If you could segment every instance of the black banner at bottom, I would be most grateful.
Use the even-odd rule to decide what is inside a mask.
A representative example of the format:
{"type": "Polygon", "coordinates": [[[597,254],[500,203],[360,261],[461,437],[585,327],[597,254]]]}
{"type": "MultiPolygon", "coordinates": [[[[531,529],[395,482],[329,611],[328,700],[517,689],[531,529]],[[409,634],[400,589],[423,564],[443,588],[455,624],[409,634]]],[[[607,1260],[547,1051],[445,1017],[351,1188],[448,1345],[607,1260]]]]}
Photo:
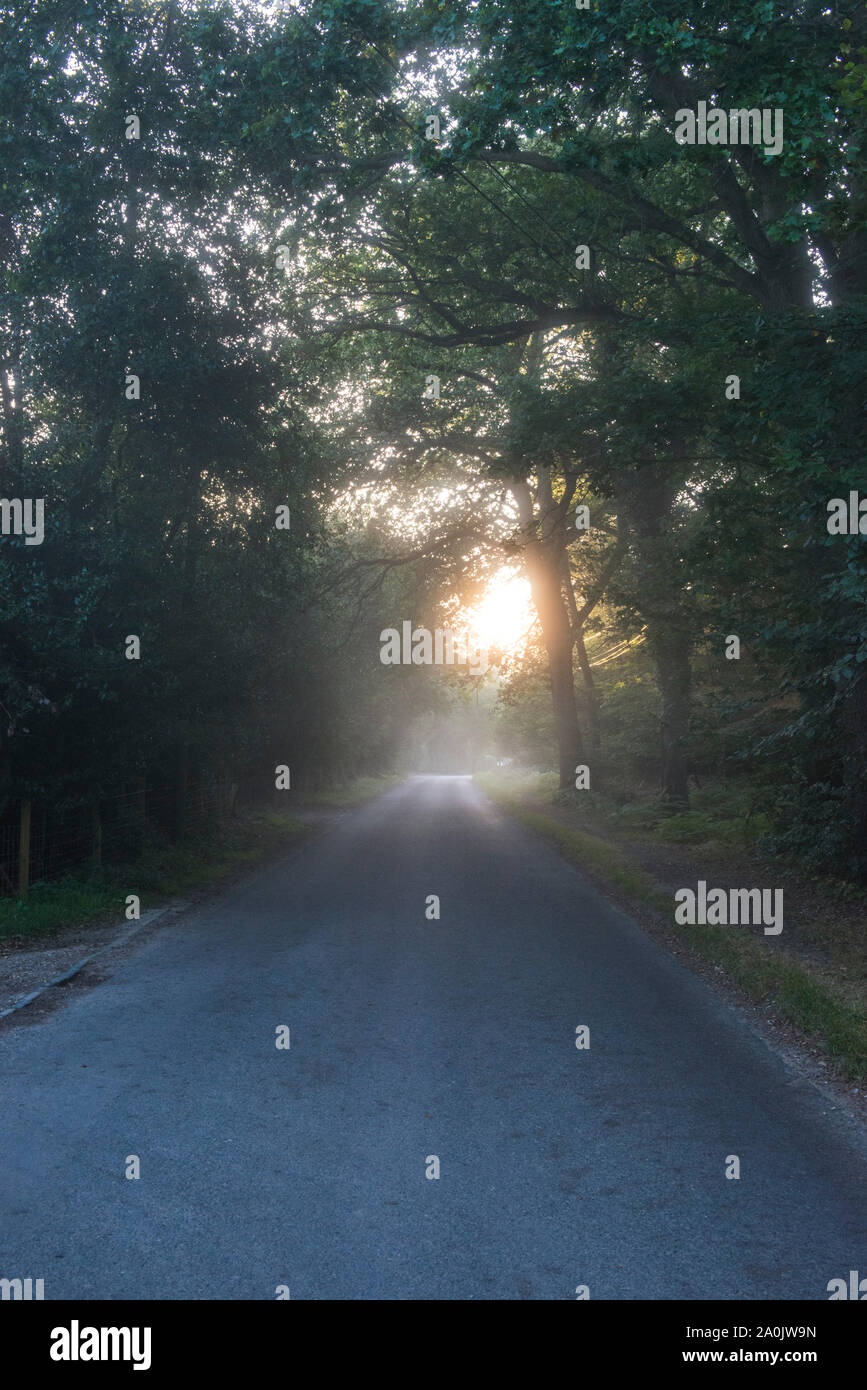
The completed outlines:
{"type": "MultiPolygon", "coordinates": [[[[272,1302],[5,1302],[1,1308],[4,1363],[26,1373],[37,1371],[59,1385],[71,1376],[92,1378],[109,1369],[113,1375],[149,1376],[158,1383],[186,1372],[224,1377],[270,1365],[309,1374],[309,1363],[295,1360],[301,1351],[314,1354],[318,1373],[333,1367],[345,1356],[358,1370],[358,1358],[366,1354],[380,1367],[394,1358],[397,1348],[381,1343],[365,1347],[365,1334],[374,1330],[352,1304],[336,1304],[343,1341],[335,1343],[334,1311],[325,1324],[311,1302],[286,1300],[272,1302]],[[304,1344],[305,1334],[317,1342],[304,1344]]],[[[568,1320],[545,1330],[546,1338],[565,1331],[581,1365],[597,1364],[610,1371],[661,1372],[707,1366],[800,1366],[821,1370],[824,1375],[849,1368],[864,1346],[865,1313],[833,1302],[577,1301],[568,1320]]],[[[427,1378],[441,1355],[444,1375],[455,1372],[455,1349],[440,1337],[450,1330],[441,1313],[436,1316],[437,1346],[426,1340],[419,1372],[427,1378]]],[[[511,1358],[521,1328],[511,1323],[497,1346],[487,1340],[476,1352],[495,1369],[501,1353],[511,1358]]],[[[419,1334],[431,1339],[431,1313],[421,1304],[419,1334]]],[[[413,1374],[403,1346],[398,1354],[402,1375],[413,1374]]],[[[553,1348],[546,1343],[534,1352],[546,1363],[553,1348]]],[[[523,1335],[537,1330],[531,1322],[523,1335]]]]}

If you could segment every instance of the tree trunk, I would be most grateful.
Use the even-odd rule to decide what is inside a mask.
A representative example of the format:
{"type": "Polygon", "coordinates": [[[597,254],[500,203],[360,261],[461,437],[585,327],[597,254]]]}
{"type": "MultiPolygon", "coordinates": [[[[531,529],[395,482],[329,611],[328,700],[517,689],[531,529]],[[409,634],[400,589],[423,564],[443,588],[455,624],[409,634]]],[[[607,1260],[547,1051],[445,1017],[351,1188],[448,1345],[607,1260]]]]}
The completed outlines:
{"type": "MultiPolygon", "coordinates": [[[[524,479],[513,478],[509,485],[517,505],[524,544],[523,558],[533,601],[540,623],[548,659],[555,727],[558,748],[559,784],[561,788],[574,787],[575,767],[584,761],[584,743],[579,722],[573,671],[573,636],[569,608],[563,589],[562,579],[565,563],[565,539],[562,516],[557,521],[550,493],[550,483],[540,485],[548,515],[536,516],[529,486],[524,479]],[[540,538],[537,528],[541,525],[544,539],[540,538]]],[[[545,479],[545,471],[540,467],[540,478],[545,479]]]]}
{"type": "Polygon", "coordinates": [[[575,648],[584,685],[590,745],[595,755],[600,751],[599,713],[599,704],[595,681],[584,641],[583,631],[579,629],[575,635],[575,648]]]}
{"type": "MultiPolygon", "coordinates": [[[[691,697],[691,658],[696,621],[692,599],[684,584],[677,530],[672,522],[678,489],[677,472],[662,462],[637,469],[622,485],[621,513],[628,521],[632,551],[636,564],[633,580],[635,605],[646,623],[648,647],[654,659],[662,704],[660,726],[662,795],[672,808],[685,809],[688,805],[688,739],[691,697]]],[[[674,449],[679,457],[685,452],[684,444],[674,449]]]]}
{"type": "Polygon", "coordinates": [[[660,726],[662,758],[662,791],[664,799],[674,808],[686,809],[688,805],[688,787],[689,765],[687,746],[689,727],[691,684],[691,634],[682,628],[670,627],[655,632],[648,641],[654,657],[662,703],[660,726]]]}
{"type": "Polygon", "coordinates": [[[559,784],[561,788],[574,787],[575,767],[585,761],[583,739],[579,723],[572,660],[573,640],[569,616],[560,581],[561,565],[553,560],[539,542],[533,542],[529,547],[525,557],[533,600],[539,617],[548,659],[559,762],[559,784]]]}

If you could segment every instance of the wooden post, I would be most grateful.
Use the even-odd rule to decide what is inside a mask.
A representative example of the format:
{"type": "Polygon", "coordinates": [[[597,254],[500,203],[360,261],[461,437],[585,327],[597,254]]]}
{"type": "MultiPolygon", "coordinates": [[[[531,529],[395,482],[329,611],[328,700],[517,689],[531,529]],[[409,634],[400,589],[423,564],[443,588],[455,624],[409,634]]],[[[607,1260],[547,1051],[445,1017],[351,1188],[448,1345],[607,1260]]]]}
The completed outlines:
{"type": "Polygon", "coordinates": [[[18,893],[20,898],[25,898],[28,893],[30,873],[30,836],[32,803],[29,799],[21,801],[20,810],[19,864],[18,881],[18,893]]]}
{"type": "Polygon", "coordinates": [[[92,804],[91,816],[92,822],[92,862],[95,867],[101,867],[102,861],[102,822],[99,802],[92,804]]]}
{"type": "Polygon", "coordinates": [[[175,768],[175,779],[172,812],[173,816],[172,833],[175,841],[182,840],[186,832],[187,824],[189,769],[189,747],[185,744],[180,744],[177,749],[175,768]]]}

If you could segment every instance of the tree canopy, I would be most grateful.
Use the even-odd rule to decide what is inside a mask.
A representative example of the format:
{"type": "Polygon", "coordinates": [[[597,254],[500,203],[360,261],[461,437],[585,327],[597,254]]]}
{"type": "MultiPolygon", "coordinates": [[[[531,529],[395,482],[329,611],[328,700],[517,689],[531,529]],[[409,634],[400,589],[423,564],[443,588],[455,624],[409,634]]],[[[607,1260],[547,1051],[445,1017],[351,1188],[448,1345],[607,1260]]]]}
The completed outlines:
{"type": "Polygon", "coordinates": [[[0,5],[4,166],[0,221],[0,417],[4,497],[45,499],[44,543],[8,530],[0,548],[0,783],[7,807],[25,796],[59,804],[88,804],[145,781],[179,784],[215,769],[263,791],[282,762],[310,784],[405,765],[411,731],[478,696],[479,685],[426,669],[390,670],[380,661],[380,633],[406,620],[434,627],[473,605],[504,565],[527,578],[538,626],[520,653],[502,654],[485,688],[499,701],[499,750],[556,766],[564,789],[587,764],[600,786],[651,774],[668,809],[683,809],[695,777],[723,766],[763,789],[777,851],[809,856],[821,870],[861,876],[867,868],[865,542],[863,445],[867,234],[864,133],[867,55],[863,6],[744,0],[736,5],[525,0],[520,4],[307,0],[294,9],[216,0],[64,4],[0,5]],[[782,144],[678,141],[678,112],[781,113],[782,144]],[[624,712],[635,728],[616,728],[618,701],[593,653],[603,638],[654,701],[624,712]],[[833,502],[853,499],[855,524],[832,528],[833,502]]]}

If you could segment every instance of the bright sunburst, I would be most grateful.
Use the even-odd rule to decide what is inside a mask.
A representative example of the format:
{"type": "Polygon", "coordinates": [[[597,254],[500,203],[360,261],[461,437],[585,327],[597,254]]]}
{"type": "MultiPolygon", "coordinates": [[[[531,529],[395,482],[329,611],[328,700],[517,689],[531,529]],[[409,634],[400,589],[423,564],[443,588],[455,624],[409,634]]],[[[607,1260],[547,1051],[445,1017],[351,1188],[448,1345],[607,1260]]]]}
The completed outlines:
{"type": "Polygon", "coordinates": [[[466,625],[483,648],[507,651],[518,645],[533,623],[534,617],[529,582],[508,569],[502,569],[494,578],[485,595],[475,607],[467,610],[465,617],[466,625]]]}

